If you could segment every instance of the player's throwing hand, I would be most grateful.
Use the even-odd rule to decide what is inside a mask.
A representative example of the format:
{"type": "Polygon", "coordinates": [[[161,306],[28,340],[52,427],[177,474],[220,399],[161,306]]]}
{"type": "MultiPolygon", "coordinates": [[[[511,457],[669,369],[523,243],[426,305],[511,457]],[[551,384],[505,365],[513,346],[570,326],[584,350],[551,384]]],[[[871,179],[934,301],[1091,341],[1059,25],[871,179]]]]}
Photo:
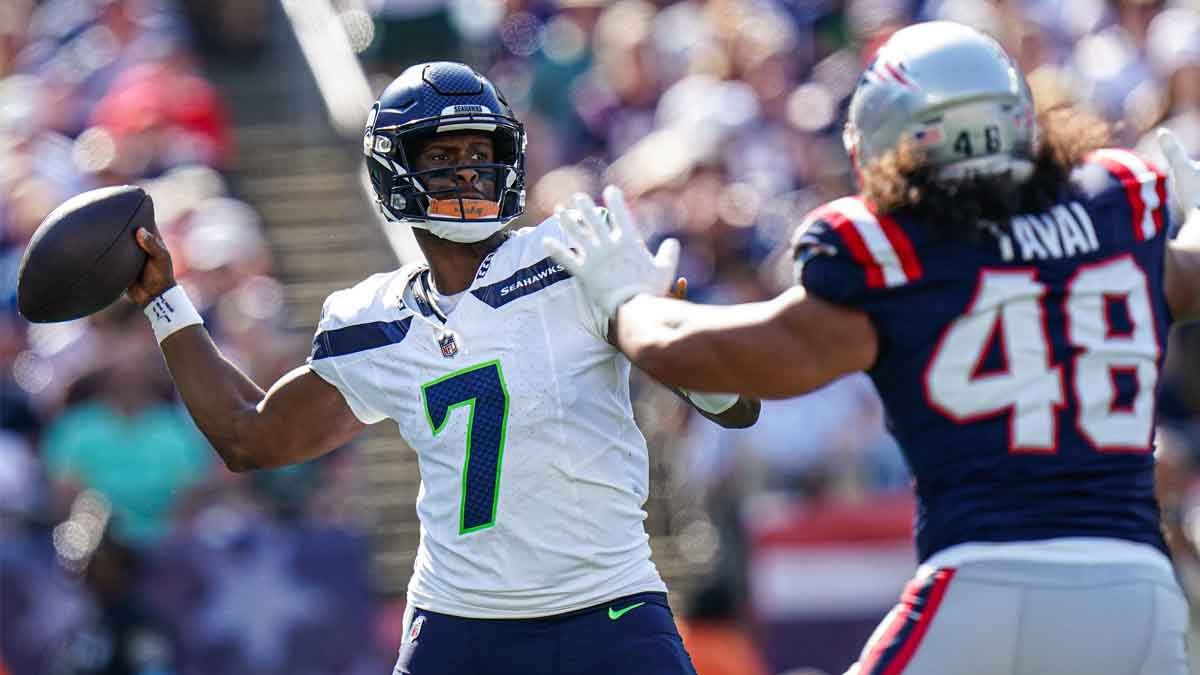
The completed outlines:
{"type": "Polygon", "coordinates": [[[160,235],[145,228],[140,228],[136,234],[138,244],[147,254],[147,260],[138,279],[125,291],[129,299],[140,307],[145,307],[156,297],[175,285],[172,260],[169,252],[160,235]]]}
{"type": "Polygon", "coordinates": [[[645,246],[642,235],[627,207],[620,189],[609,185],[603,193],[609,216],[584,193],[574,195],[572,209],[558,211],[558,217],[571,249],[552,238],[543,239],[543,243],[554,259],[579,280],[590,298],[609,316],[613,316],[621,304],[638,294],[664,295],[668,292],[678,264],[680,249],[679,241],[673,238],[666,239],[653,257],[645,246]]]}

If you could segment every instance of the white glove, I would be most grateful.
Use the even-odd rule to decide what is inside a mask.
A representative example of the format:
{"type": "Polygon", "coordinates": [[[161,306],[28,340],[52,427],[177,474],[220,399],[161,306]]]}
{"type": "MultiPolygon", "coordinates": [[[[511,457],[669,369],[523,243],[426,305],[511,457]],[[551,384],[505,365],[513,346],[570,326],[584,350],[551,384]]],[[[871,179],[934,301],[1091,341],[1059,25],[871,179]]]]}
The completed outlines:
{"type": "Polygon", "coordinates": [[[554,259],[579,280],[588,296],[607,316],[612,317],[621,304],[638,294],[666,295],[674,278],[680,255],[680,243],[674,238],[664,240],[655,256],[651,256],[618,188],[610,185],[603,192],[609,219],[587,194],[576,193],[573,198],[574,208],[557,212],[570,248],[555,239],[544,238],[543,243],[554,259]]]}
{"type": "Polygon", "coordinates": [[[1185,150],[1172,131],[1161,126],[1157,132],[1157,139],[1169,165],[1169,175],[1172,182],[1172,190],[1183,206],[1189,209],[1200,207],[1200,164],[1191,160],[1187,155],[1185,150]]]}

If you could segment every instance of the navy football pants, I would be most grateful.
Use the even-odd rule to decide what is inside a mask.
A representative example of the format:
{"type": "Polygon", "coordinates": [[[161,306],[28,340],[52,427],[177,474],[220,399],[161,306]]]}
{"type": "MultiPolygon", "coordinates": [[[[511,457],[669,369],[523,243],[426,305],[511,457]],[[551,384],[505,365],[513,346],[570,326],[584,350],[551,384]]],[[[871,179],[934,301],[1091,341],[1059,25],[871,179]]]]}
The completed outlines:
{"type": "Polygon", "coordinates": [[[602,605],[560,615],[531,619],[473,619],[450,616],[415,608],[408,610],[399,659],[392,675],[697,675],[678,633],[664,593],[642,593],[613,600],[602,605]]]}

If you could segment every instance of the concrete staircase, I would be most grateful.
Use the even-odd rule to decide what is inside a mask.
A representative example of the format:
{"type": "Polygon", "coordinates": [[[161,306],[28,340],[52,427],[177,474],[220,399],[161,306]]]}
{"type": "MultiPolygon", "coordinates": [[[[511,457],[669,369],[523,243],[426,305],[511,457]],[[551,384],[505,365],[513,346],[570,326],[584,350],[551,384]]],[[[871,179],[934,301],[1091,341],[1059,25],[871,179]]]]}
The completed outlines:
{"type": "MultiPolygon", "coordinates": [[[[354,285],[370,274],[395,269],[397,261],[358,178],[362,163],[360,140],[340,137],[332,129],[318,91],[280,6],[271,2],[271,43],[259,59],[249,63],[210,62],[206,74],[219,86],[229,102],[235,125],[237,153],[229,174],[232,191],[260,211],[273,257],[275,275],[283,282],[292,325],[299,332],[312,335],[324,300],[333,291],[354,285]]],[[[348,507],[361,514],[371,537],[374,586],[381,595],[404,593],[419,537],[414,505],[419,482],[415,453],[402,441],[394,425],[386,422],[372,426],[354,445],[358,490],[348,507]]]]}
{"type": "MultiPolygon", "coordinates": [[[[357,145],[304,128],[268,124],[240,126],[238,133],[240,152],[234,175],[240,196],[256,206],[263,217],[278,277],[283,281],[294,328],[311,334],[319,318],[323,301],[330,292],[353,285],[370,274],[394,269],[398,263],[379,227],[357,176],[361,162],[357,145]]],[[[400,438],[393,423],[374,424],[357,443],[360,481],[364,488],[353,506],[369,524],[373,547],[375,585],[382,594],[403,592],[415,553],[418,532],[414,506],[419,480],[415,455],[400,438]]]]}

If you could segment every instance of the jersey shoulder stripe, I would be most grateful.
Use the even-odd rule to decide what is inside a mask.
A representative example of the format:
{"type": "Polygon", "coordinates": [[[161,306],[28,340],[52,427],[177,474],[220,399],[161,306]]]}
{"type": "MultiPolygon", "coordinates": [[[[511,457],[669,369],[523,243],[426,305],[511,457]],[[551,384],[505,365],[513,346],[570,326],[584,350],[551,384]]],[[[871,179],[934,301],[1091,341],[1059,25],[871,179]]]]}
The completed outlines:
{"type": "Polygon", "coordinates": [[[345,355],[398,343],[406,337],[412,321],[412,315],[403,319],[391,321],[377,321],[368,323],[354,324],[332,330],[320,332],[314,337],[312,360],[316,360],[345,355]]]}
{"type": "Polygon", "coordinates": [[[519,269],[507,278],[491,284],[473,289],[471,293],[478,299],[494,308],[499,308],[517,299],[544,289],[556,283],[571,278],[569,272],[549,256],[529,266],[519,269]]]}
{"type": "Polygon", "coordinates": [[[403,303],[402,294],[407,283],[424,268],[424,264],[410,264],[392,272],[376,274],[350,288],[334,292],[326,299],[313,343],[312,361],[351,354],[401,342],[408,331],[414,312],[403,303]]]}
{"type": "Polygon", "coordinates": [[[557,217],[550,217],[537,226],[519,229],[486,263],[487,267],[479,276],[480,281],[498,280],[476,286],[470,292],[477,298],[495,309],[572,277],[569,273],[549,256],[542,242],[544,237],[566,242],[557,217]]]}
{"type": "Polygon", "coordinates": [[[839,248],[839,243],[863,270],[867,287],[875,289],[896,287],[915,281],[923,276],[923,268],[910,238],[893,218],[877,214],[863,198],[854,196],[834,200],[814,210],[806,219],[801,228],[798,245],[804,245],[806,236],[811,233],[814,244],[821,243],[839,248]],[[815,226],[822,221],[837,238],[821,242],[820,228],[815,226]]]}
{"type": "Polygon", "coordinates": [[[1085,163],[1099,164],[1120,183],[1124,190],[1131,212],[1131,229],[1136,241],[1145,241],[1151,239],[1163,230],[1165,209],[1167,204],[1166,193],[1166,177],[1156,166],[1133,152],[1121,149],[1106,148],[1094,151],[1085,157],[1085,163]]]}
{"type": "Polygon", "coordinates": [[[423,263],[413,263],[390,272],[374,274],[350,288],[336,291],[330,294],[324,302],[318,327],[319,331],[333,330],[354,324],[396,319],[398,311],[408,312],[402,301],[402,294],[407,284],[415,275],[426,267],[423,263]]]}

